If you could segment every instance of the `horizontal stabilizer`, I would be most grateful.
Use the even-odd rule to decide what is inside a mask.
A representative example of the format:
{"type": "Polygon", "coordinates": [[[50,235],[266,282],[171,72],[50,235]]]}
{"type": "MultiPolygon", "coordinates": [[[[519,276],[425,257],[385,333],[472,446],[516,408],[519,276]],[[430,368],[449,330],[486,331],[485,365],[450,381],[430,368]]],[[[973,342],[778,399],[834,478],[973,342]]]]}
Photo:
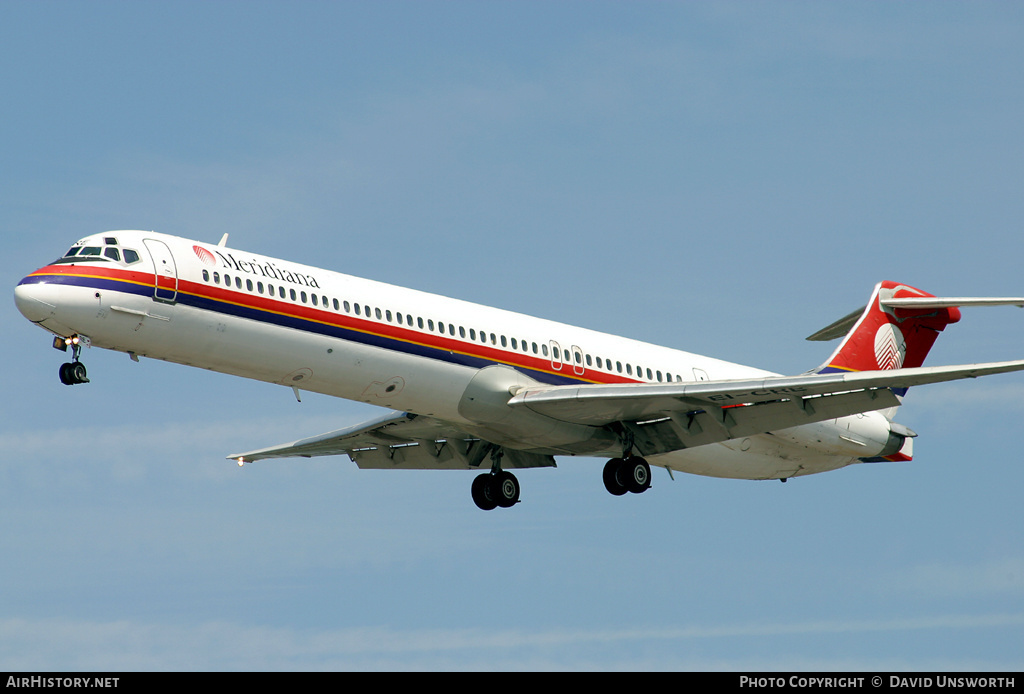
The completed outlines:
{"type": "Polygon", "coordinates": [[[806,338],[807,341],[830,341],[845,336],[856,323],[863,314],[866,307],[861,307],[856,310],[806,338]]]}
{"type": "MultiPolygon", "coordinates": [[[[947,297],[917,296],[911,297],[879,296],[878,303],[881,308],[914,310],[990,306],[1011,306],[1024,307],[1024,297],[947,297]]],[[[863,315],[868,306],[863,306],[806,338],[807,341],[829,341],[846,336],[863,315]]]]}
{"type": "Polygon", "coordinates": [[[883,306],[895,308],[917,309],[938,308],[1011,305],[1020,307],[1024,307],[1024,298],[1006,298],[984,297],[977,298],[963,297],[948,298],[940,297],[908,297],[904,298],[880,298],[879,303],[883,306]]]}

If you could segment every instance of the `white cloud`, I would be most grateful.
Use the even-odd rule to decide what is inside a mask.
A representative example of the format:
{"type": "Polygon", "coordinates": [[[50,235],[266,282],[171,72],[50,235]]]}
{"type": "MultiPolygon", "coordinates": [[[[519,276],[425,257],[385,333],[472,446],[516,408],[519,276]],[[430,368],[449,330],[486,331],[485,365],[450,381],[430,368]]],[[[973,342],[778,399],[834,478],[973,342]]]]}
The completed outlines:
{"type": "MultiPolygon", "coordinates": [[[[0,621],[0,668],[11,670],[130,670],[427,669],[718,669],[750,667],[756,670],[799,669],[833,669],[856,670],[880,667],[880,661],[804,658],[764,661],[729,648],[735,655],[692,656],[692,648],[673,649],[679,656],[654,655],[659,644],[701,640],[704,652],[715,653],[713,640],[868,633],[987,629],[1024,626],[1024,614],[1000,615],[953,615],[902,619],[732,625],[716,627],[696,626],[673,628],[518,630],[514,629],[424,629],[396,630],[385,627],[317,630],[246,626],[216,621],[194,626],[143,624],[125,621],[108,622],[8,619],[0,621]],[[599,657],[603,646],[612,646],[618,655],[609,660],[599,657]]],[[[915,660],[910,657],[885,660],[884,670],[927,667],[935,670],[1019,667],[1020,663],[915,660]]]]}

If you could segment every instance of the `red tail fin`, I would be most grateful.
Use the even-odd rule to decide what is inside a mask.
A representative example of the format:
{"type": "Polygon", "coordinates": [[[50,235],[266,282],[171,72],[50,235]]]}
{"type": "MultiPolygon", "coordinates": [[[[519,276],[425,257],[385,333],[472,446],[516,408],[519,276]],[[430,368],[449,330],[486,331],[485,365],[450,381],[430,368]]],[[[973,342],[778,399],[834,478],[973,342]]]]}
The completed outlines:
{"type": "Polygon", "coordinates": [[[961,316],[959,309],[953,306],[922,308],[907,308],[886,306],[885,301],[892,299],[931,297],[934,296],[909,286],[892,282],[882,282],[876,286],[870,301],[861,316],[832,356],[819,368],[817,372],[880,370],[921,366],[940,332],[949,324],[959,321],[961,316]]]}

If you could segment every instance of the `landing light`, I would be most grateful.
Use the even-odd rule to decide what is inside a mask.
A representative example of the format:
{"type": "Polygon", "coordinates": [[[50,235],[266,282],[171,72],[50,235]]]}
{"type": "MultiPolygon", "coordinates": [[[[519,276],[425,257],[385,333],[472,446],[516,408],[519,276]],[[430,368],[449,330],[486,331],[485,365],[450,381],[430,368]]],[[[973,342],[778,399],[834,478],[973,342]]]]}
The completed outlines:
{"type": "Polygon", "coordinates": [[[244,458],[240,457],[239,459],[238,457],[238,466],[241,467],[244,465],[244,458]]]}

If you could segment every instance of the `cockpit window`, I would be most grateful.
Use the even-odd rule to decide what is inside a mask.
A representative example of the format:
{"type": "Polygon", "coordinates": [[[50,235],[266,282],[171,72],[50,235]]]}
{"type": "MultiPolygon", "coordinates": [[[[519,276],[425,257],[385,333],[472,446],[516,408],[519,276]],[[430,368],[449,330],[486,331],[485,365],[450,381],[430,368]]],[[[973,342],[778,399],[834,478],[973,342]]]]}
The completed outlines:
{"type": "Polygon", "coordinates": [[[105,236],[104,241],[106,245],[117,245],[117,239],[113,237],[106,237],[105,236]]]}
{"type": "MultiPolygon", "coordinates": [[[[138,252],[132,249],[122,249],[113,245],[97,246],[76,246],[69,249],[62,258],[58,259],[55,263],[72,264],[79,262],[95,262],[99,261],[106,262],[112,261],[129,265],[140,262],[141,258],[138,252]]],[[[109,237],[104,239],[105,244],[116,243],[116,239],[109,237]]]]}

